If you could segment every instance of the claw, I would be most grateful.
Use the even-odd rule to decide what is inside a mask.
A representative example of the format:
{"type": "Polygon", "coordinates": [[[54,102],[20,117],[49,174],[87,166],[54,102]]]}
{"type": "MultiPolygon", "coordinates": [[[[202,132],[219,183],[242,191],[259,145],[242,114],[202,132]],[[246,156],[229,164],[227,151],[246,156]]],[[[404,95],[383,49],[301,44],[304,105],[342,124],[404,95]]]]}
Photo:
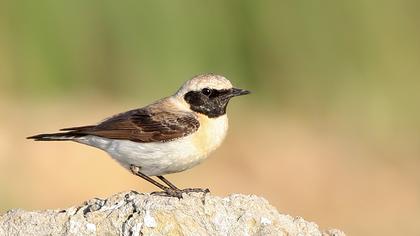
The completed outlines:
{"type": "Polygon", "coordinates": [[[197,193],[201,192],[205,194],[210,193],[210,190],[208,188],[202,189],[204,188],[189,188],[181,190],[181,191],[185,193],[196,192],[196,193],[199,192],[197,193]]]}
{"type": "Polygon", "coordinates": [[[182,197],[182,192],[183,194],[182,190],[176,190],[168,188],[163,191],[152,192],[151,194],[154,195],[168,197],[175,197],[179,199],[183,198],[182,197]]]}
{"type": "Polygon", "coordinates": [[[188,188],[180,190],[178,189],[174,189],[168,188],[163,191],[152,192],[151,194],[153,195],[169,197],[176,197],[181,200],[183,192],[184,193],[187,193],[186,194],[194,192],[195,193],[204,193],[205,196],[208,193],[210,193],[210,191],[208,188],[204,189],[200,188],[188,188]]]}

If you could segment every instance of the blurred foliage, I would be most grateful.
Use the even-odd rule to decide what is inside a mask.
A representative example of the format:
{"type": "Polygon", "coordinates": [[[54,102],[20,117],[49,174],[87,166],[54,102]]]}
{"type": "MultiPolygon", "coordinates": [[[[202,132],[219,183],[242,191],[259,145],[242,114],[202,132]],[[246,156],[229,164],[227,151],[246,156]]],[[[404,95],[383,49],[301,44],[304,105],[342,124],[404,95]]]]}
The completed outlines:
{"type": "Polygon", "coordinates": [[[325,113],[357,119],[362,116],[366,126],[379,130],[400,126],[420,130],[420,112],[418,108],[420,81],[420,37],[418,1],[377,0],[333,1],[272,1],[194,1],[190,0],[174,1],[60,1],[49,0],[35,1],[24,0],[10,1],[0,2],[0,92],[10,98],[36,99],[93,94],[114,98],[148,99],[153,91],[162,91],[162,95],[174,90],[182,82],[196,74],[210,72],[223,74],[241,86],[246,86],[254,91],[254,100],[275,110],[285,107],[321,114],[325,113]]]}

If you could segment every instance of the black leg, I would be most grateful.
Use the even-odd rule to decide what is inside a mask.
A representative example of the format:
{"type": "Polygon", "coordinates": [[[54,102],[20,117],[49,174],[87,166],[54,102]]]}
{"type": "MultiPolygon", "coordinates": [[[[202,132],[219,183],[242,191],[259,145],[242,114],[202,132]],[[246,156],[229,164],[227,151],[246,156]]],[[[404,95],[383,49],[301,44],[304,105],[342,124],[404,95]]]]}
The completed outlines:
{"type": "Polygon", "coordinates": [[[151,194],[181,198],[182,198],[182,193],[199,192],[206,194],[210,192],[209,189],[193,188],[182,189],[182,190],[178,189],[175,185],[162,176],[156,176],[162,181],[170,187],[168,187],[160,183],[148,176],[140,172],[140,168],[136,166],[132,165],[130,167],[131,172],[135,175],[140,177],[156,186],[164,191],[162,192],[154,192],[151,194]]]}
{"type": "Polygon", "coordinates": [[[177,190],[179,190],[179,188],[178,188],[168,180],[162,176],[157,176],[158,178],[166,184],[172,189],[177,190]]]}
{"type": "Polygon", "coordinates": [[[130,169],[133,174],[138,176],[149,182],[153,184],[159,188],[165,191],[169,188],[156,181],[150,177],[140,172],[140,168],[136,166],[132,165],[131,165],[130,169]]]}

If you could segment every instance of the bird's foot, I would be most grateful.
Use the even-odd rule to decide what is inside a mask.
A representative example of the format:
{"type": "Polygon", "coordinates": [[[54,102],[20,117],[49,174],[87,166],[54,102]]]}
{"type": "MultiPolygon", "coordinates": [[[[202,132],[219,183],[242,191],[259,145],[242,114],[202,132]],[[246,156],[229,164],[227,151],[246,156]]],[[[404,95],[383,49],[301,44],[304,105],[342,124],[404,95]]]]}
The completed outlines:
{"type": "Polygon", "coordinates": [[[208,188],[204,189],[200,188],[188,188],[180,190],[181,189],[174,189],[168,188],[162,191],[154,192],[150,193],[153,195],[169,197],[176,197],[179,199],[183,198],[182,197],[182,194],[185,193],[187,194],[192,192],[199,193],[204,193],[205,196],[208,193],[210,193],[210,191],[208,188]]]}
{"type": "Polygon", "coordinates": [[[183,198],[182,197],[182,191],[178,189],[174,189],[168,188],[162,191],[158,191],[150,193],[152,194],[152,195],[168,197],[175,197],[179,199],[183,198]]]}
{"type": "Polygon", "coordinates": [[[210,193],[210,190],[208,188],[202,189],[204,188],[187,188],[182,190],[180,190],[184,193],[190,193],[192,192],[199,193],[201,192],[205,194],[210,193]]]}

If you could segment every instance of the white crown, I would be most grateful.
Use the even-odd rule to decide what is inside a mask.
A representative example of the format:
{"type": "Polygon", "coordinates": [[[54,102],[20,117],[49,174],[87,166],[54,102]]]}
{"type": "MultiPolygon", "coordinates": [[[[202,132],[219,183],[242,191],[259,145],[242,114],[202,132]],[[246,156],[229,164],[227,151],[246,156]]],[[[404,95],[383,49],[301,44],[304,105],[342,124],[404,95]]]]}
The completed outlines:
{"type": "Polygon", "coordinates": [[[220,75],[210,74],[201,74],[203,75],[198,75],[187,81],[186,81],[176,93],[176,96],[182,96],[186,94],[187,92],[192,91],[199,91],[205,88],[215,89],[219,90],[224,89],[231,89],[232,85],[230,81],[224,77],[220,75]]]}

